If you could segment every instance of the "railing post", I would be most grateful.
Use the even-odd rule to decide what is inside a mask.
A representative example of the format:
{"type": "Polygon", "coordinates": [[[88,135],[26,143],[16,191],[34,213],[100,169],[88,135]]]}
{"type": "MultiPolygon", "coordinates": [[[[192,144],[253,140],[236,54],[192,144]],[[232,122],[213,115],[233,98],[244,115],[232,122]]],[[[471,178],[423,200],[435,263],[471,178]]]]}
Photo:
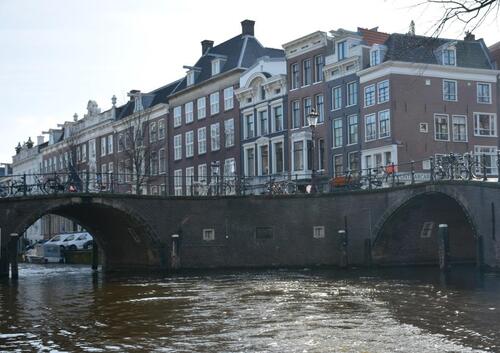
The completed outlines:
{"type": "Polygon", "coordinates": [[[415,182],[415,165],[414,165],[415,163],[413,159],[411,162],[411,184],[414,184],[415,182]]]}
{"type": "Polygon", "coordinates": [[[23,195],[26,196],[27,194],[27,190],[26,177],[26,173],[23,173],[23,195]]]}
{"type": "Polygon", "coordinates": [[[431,156],[430,159],[430,181],[433,182],[434,180],[434,168],[435,170],[434,161],[434,157],[431,156]]]}
{"type": "Polygon", "coordinates": [[[487,179],[487,175],[486,160],[486,156],[483,152],[482,157],[482,169],[483,177],[483,181],[486,181],[487,179]]]}
{"type": "Polygon", "coordinates": [[[454,180],[455,178],[455,164],[456,166],[455,158],[453,153],[450,153],[449,158],[449,162],[450,176],[450,180],[454,180]]]}
{"type": "Polygon", "coordinates": [[[396,186],[395,185],[395,166],[393,161],[391,164],[392,172],[392,176],[391,174],[392,180],[392,187],[396,186]]]}
{"type": "Polygon", "coordinates": [[[110,175],[110,181],[109,179],[110,185],[110,192],[113,193],[114,193],[114,183],[113,172],[111,172],[110,175]]]}
{"type": "Polygon", "coordinates": [[[467,164],[468,176],[468,180],[471,180],[473,177],[473,166],[471,153],[470,155],[468,152],[467,157],[467,164]]]}
{"type": "Polygon", "coordinates": [[[368,178],[369,186],[369,190],[372,190],[372,169],[370,168],[368,168],[368,178]]]}

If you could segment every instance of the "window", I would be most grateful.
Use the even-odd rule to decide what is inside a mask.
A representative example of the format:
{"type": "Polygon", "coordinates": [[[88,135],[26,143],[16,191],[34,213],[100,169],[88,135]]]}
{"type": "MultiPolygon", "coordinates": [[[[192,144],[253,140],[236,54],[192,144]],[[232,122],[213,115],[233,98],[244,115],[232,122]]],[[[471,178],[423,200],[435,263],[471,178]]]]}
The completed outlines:
{"type": "MultiPolygon", "coordinates": [[[[497,146],[474,146],[474,154],[479,166],[483,161],[486,168],[486,173],[489,175],[498,175],[497,160],[497,154],[496,156],[497,146]]],[[[477,173],[483,172],[478,170],[477,173]]]]}
{"type": "Polygon", "coordinates": [[[443,80],[443,100],[448,101],[457,101],[457,82],[452,80],[443,80]]]}
{"type": "Polygon", "coordinates": [[[206,153],[206,127],[201,127],[203,128],[199,128],[197,132],[198,138],[198,154],[202,154],[206,153]]]}
{"type": "Polygon", "coordinates": [[[272,108],[273,116],[273,132],[275,132],[282,131],[284,127],[283,126],[283,107],[284,106],[280,105],[279,106],[275,106],[272,108]]]}
{"type": "Polygon", "coordinates": [[[254,148],[248,148],[246,149],[245,150],[245,175],[248,176],[255,176],[255,155],[254,148]]]}
{"type": "MultiPolygon", "coordinates": [[[[119,133],[118,136],[117,146],[117,150],[118,152],[122,152],[125,146],[124,145],[125,140],[124,135],[123,133],[119,133]]],[[[82,161],[83,159],[83,153],[82,155],[82,161]]]]}
{"type": "Polygon", "coordinates": [[[161,140],[165,138],[165,123],[164,119],[160,119],[158,122],[158,139],[161,140]]]}
{"type": "Polygon", "coordinates": [[[186,191],[186,195],[189,196],[192,194],[192,187],[194,179],[194,167],[187,167],[185,170],[185,179],[186,191]]]}
{"type": "Polygon", "coordinates": [[[378,103],[383,103],[389,101],[389,94],[390,96],[389,89],[389,82],[390,81],[387,80],[377,83],[378,97],[378,103]]]}
{"type": "Polygon", "coordinates": [[[337,43],[337,55],[338,61],[340,61],[346,58],[346,43],[344,40],[343,42],[337,43]]]}
{"type": "Polygon", "coordinates": [[[213,59],[211,63],[211,72],[212,76],[213,76],[220,73],[221,60],[219,59],[213,59]]]}
{"type": "Polygon", "coordinates": [[[219,123],[216,123],[211,125],[211,151],[216,151],[220,149],[220,128],[219,123]]]}
{"type": "Polygon", "coordinates": [[[157,138],[157,123],[155,122],[151,122],[149,125],[149,136],[150,142],[156,142],[157,138]]]}
{"type": "Polygon", "coordinates": [[[78,162],[81,161],[81,146],[78,146],[76,149],[76,158],[78,162]]]}
{"type": "Polygon", "coordinates": [[[153,151],[150,154],[150,174],[153,175],[157,175],[158,173],[158,156],[157,152],[153,151]]]}
{"type": "Polygon", "coordinates": [[[183,195],[182,188],[183,183],[182,174],[182,169],[180,169],[174,171],[174,195],[177,196],[181,196],[183,195]]]}
{"type": "Polygon", "coordinates": [[[313,238],[317,239],[324,238],[325,236],[325,227],[323,226],[314,226],[313,229],[313,238]]]}
{"type": "Polygon", "coordinates": [[[213,229],[203,229],[203,240],[206,241],[213,241],[215,238],[215,230],[213,229]]]}
{"type": "Polygon", "coordinates": [[[352,82],[347,84],[347,106],[352,106],[357,104],[358,98],[358,86],[357,82],[352,82]]]}
{"type": "Polygon", "coordinates": [[[374,66],[380,64],[381,58],[380,54],[380,50],[372,50],[370,54],[370,66],[374,66]]]}
{"type": "Polygon", "coordinates": [[[232,86],[225,89],[224,90],[224,109],[227,110],[232,109],[234,106],[234,101],[233,96],[234,96],[233,92],[233,88],[232,86]]]}
{"type": "Polygon", "coordinates": [[[356,115],[350,115],[352,116],[348,116],[348,144],[354,144],[358,143],[358,116],[356,115]]]}
{"type": "Polygon", "coordinates": [[[360,163],[360,153],[358,152],[353,152],[348,154],[349,161],[348,159],[349,166],[349,170],[354,172],[359,171],[360,171],[361,168],[360,163]]]}
{"type": "Polygon", "coordinates": [[[343,156],[341,155],[338,155],[334,156],[334,176],[340,176],[344,174],[343,165],[343,156]]]}
{"type": "Polygon", "coordinates": [[[188,72],[187,73],[186,78],[187,86],[190,86],[194,84],[194,71],[190,71],[188,72]]]}
{"type": "Polygon", "coordinates": [[[303,102],[304,106],[304,126],[308,126],[307,117],[310,113],[312,108],[312,100],[309,96],[308,98],[305,98],[303,102]]]}
{"type": "Polygon", "coordinates": [[[261,135],[266,135],[268,132],[268,111],[266,110],[261,110],[263,111],[258,111],[258,133],[261,135]]]}
{"type": "Polygon", "coordinates": [[[82,161],[84,161],[85,162],[87,158],[87,145],[85,142],[82,146],[81,144],[81,151],[82,161]]]}
{"type": "Polygon", "coordinates": [[[159,173],[166,173],[166,152],[164,148],[163,148],[159,150],[159,173]]]}
{"type": "Polygon", "coordinates": [[[379,125],[379,138],[383,138],[388,137],[391,135],[390,119],[390,112],[389,110],[385,110],[378,113],[379,125]]]}
{"type": "Polygon", "coordinates": [[[202,97],[197,99],[197,119],[200,120],[206,117],[206,97],[202,97]]]}
{"type": "Polygon", "coordinates": [[[180,106],[176,107],[175,107],[173,111],[174,119],[174,127],[177,127],[181,125],[182,121],[182,107],[180,106]]]}
{"type": "Polygon", "coordinates": [[[365,141],[369,141],[374,140],[377,138],[376,124],[376,114],[365,115],[365,141]]]}
{"type": "Polygon", "coordinates": [[[187,124],[193,122],[194,118],[193,107],[193,101],[186,103],[184,107],[185,111],[185,123],[187,124]]]}
{"type": "Polygon", "coordinates": [[[283,146],[283,142],[277,142],[273,144],[273,150],[274,154],[273,158],[274,164],[274,168],[273,173],[282,173],[284,170],[284,157],[283,146]]]}
{"type": "Polygon", "coordinates": [[[315,95],[315,100],[316,112],[319,114],[318,119],[318,123],[320,123],[324,122],[324,102],[323,95],[317,95],[316,97],[315,95]]]}
{"type": "Polygon", "coordinates": [[[263,145],[259,146],[259,175],[269,175],[269,149],[268,145],[263,145]]]}
{"type": "Polygon", "coordinates": [[[487,104],[491,104],[491,84],[487,83],[477,83],[477,102],[480,103],[487,104]]]}
{"type": "Polygon", "coordinates": [[[211,115],[213,115],[219,113],[219,92],[215,92],[210,95],[210,111],[211,115]]]}
{"type": "Polygon", "coordinates": [[[194,154],[194,133],[193,131],[189,131],[185,133],[185,157],[192,157],[194,154]]]}
{"type": "Polygon", "coordinates": [[[448,115],[438,114],[436,114],[434,118],[435,124],[435,140],[445,141],[449,141],[449,120],[448,115]]]}
{"type": "Polygon", "coordinates": [[[300,103],[298,100],[292,102],[292,128],[296,128],[300,127],[300,103]]]}
{"type": "Polygon", "coordinates": [[[375,86],[373,83],[372,85],[366,86],[364,90],[364,99],[365,107],[367,107],[371,106],[375,104],[375,86]]]}
{"type": "Polygon", "coordinates": [[[234,124],[234,119],[229,119],[224,121],[225,148],[234,146],[235,141],[234,124]]]}
{"type": "Polygon", "coordinates": [[[318,82],[323,81],[323,71],[324,63],[323,56],[319,55],[317,57],[316,55],[314,59],[315,71],[314,78],[314,82],[318,82]]]}
{"type": "Polygon", "coordinates": [[[306,86],[311,84],[312,79],[311,60],[312,59],[307,59],[303,61],[303,86],[306,86]]]}
{"type": "Polygon", "coordinates": [[[337,86],[332,89],[332,110],[337,110],[341,108],[342,106],[342,99],[341,86],[337,86]]]}
{"type": "Polygon", "coordinates": [[[101,150],[101,156],[105,156],[106,154],[106,147],[107,141],[106,137],[102,137],[101,140],[101,146],[100,144],[101,150]]]}
{"type": "Polygon", "coordinates": [[[474,136],[487,136],[494,137],[497,135],[496,130],[496,114],[490,113],[474,113],[474,136]]]}
{"type": "Polygon", "coordinates": [[[333,120],[333,146],[334,148],[341,147],[343,144],[343,133],[342,128],[343,130],[342,123],[342,119],[338,118],[340,119],[337,119],[333,120]]]}
{"type": "Polygon", "coordinates": [[[467,140],[467,125],[466,116],[462,116],[454,115],[452,117],[452,125],[453,141],[460,142],[466,142],[467,140]]]}
{"type": "Polygon", "coordinates": [[[202,165],[198,165],[198,182],[202,183],[206,183],[207,181],[207,165],[205,164],[200,164],[202,165]]]}
{"type": "Polygon", "coordinates": [[[245,135],[247,139],[255,137],[254,114],[248,114],[244,116],[245,124],[245,135]]]}
{"type": "Polygon", "coordinates": [[[293,143],[293,155],[294,167],[294,171],[299,171],[304,170],[304,150],[303,141],[297,141],[293,143]]]}
{"type": "Polygon", "coordinates": [[[291,84],[291,89],[297,89],[299,85],[299,72],[298,63],[295,63],[291,65],[291,74],[292,72],[291,79],[292,79],[291,84]]]}
{"type": "Polygon", "coordinates": [[[442,59],[443,65],[448,65],[455,66],[456,64],[456,52],[454,48],[447,48],[442,50],[442,59]]]}
{"type": "Polygon", "coordinates": [[[324,160],[325,156],[325,140],[323,139],[318,139],[318,152],[317,150],[318,156],[318,170],[324,170],[325,166],[324,160]]]}
{"type": "Polygon", "coordinates": [[[113,135],[109,135],[107,138],[107,146],[108,154],[112,154],[113,152],[113,135]]]}
{"type": "Polygon", "coordinates": [[[178,160],[182,159],[182,135],[180,134],[174,136],[174,160],[178,160]]]}

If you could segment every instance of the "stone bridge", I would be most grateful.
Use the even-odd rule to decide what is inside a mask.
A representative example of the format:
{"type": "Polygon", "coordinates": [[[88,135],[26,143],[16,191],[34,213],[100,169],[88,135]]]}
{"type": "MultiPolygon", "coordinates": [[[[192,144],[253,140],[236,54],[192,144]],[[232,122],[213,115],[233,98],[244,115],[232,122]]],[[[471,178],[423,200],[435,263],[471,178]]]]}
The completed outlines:
{"type": "Polygon", "coordinates": [[[42,215],[52,213],[74,220],[88,230],[95,238],[101,252],[103,267],[107,270],[168,270],[174,268],[200,268],[338,265],[345,256],[338,231],[347,230],[347,258],[349,265],[418,265],[438,263],[437,227],[441,222],[449,225],[450,252],[451,262],[470,263],[494,268],[500,266],[500,246],[496,238],[497,220],[500,207],[500,184],[484,182],[455,182],[449,181],[413,185],[390,189],[309,195],[206,197],[166,197],[108,194],[64,194],[0,199],[0,217],[1,241],[0,274],[8,275],[9,244],[12,232],[21,234],[42,215]]]}

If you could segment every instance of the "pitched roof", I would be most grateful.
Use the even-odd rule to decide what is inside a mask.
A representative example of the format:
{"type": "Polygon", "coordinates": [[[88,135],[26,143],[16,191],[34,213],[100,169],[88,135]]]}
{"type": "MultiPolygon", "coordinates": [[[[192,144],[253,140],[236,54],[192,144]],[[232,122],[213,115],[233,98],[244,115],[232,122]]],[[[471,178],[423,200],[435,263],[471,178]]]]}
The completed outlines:
{"type": "Polygon", "coordinates": [[[433,64],[439,64],[438,57],[436,50],[443,45],[447,43],[455,43],[457,66],[462,67],[489,69],[493,68],[488,54],[485,50],[484,42],[482,40],[468,41],[437,38],[395,33],[390,35],[385,44],[387,47],[387,52],[383,61],[400,61],[433,64]]]}
{"type": "MultiPolygon", "coordinates": [[[[263,47],[259,41],[253,36],[240,34],[220,44],[209,49],[205,54],[200,57],[194,66],[197,70],[195,72],[195,86],[212,78],[211,67],[212,60],[218,58],[222,59],[220,70],[220,75],[236,68],[245,69],[253,65],[258,58],[266,56],[273,58],[276,57],[284,57],[284,51],[279,49],[267,48],[263,47]]],[[[176,94],[186,88],[186,78],[184,77],[179,84],[173,91],[172,94],[176,94]]]]}
{"type": "Polygon", "coordinates": [[[366,45],[371,46],[374,44],[382,44],[389,38],[389,34],[387,33],[377,31],[379,30],[373,29],[369,29],[358,27],[358,31],[361,35],[366,45]]]}

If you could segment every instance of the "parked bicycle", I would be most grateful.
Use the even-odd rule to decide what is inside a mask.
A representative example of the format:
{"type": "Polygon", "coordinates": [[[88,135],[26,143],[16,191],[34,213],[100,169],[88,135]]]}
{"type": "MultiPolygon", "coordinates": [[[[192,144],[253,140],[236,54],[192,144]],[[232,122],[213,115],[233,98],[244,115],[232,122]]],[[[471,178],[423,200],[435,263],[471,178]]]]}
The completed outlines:
{"type": "Polygon", "coordinates": [[[272,179],[265,184],[265,188],[267,193],[272,195],[291,194],[296,193],[297,187],[295,182],[289,181],[287,180],[277,181],[274,179],[272,179]]]}

